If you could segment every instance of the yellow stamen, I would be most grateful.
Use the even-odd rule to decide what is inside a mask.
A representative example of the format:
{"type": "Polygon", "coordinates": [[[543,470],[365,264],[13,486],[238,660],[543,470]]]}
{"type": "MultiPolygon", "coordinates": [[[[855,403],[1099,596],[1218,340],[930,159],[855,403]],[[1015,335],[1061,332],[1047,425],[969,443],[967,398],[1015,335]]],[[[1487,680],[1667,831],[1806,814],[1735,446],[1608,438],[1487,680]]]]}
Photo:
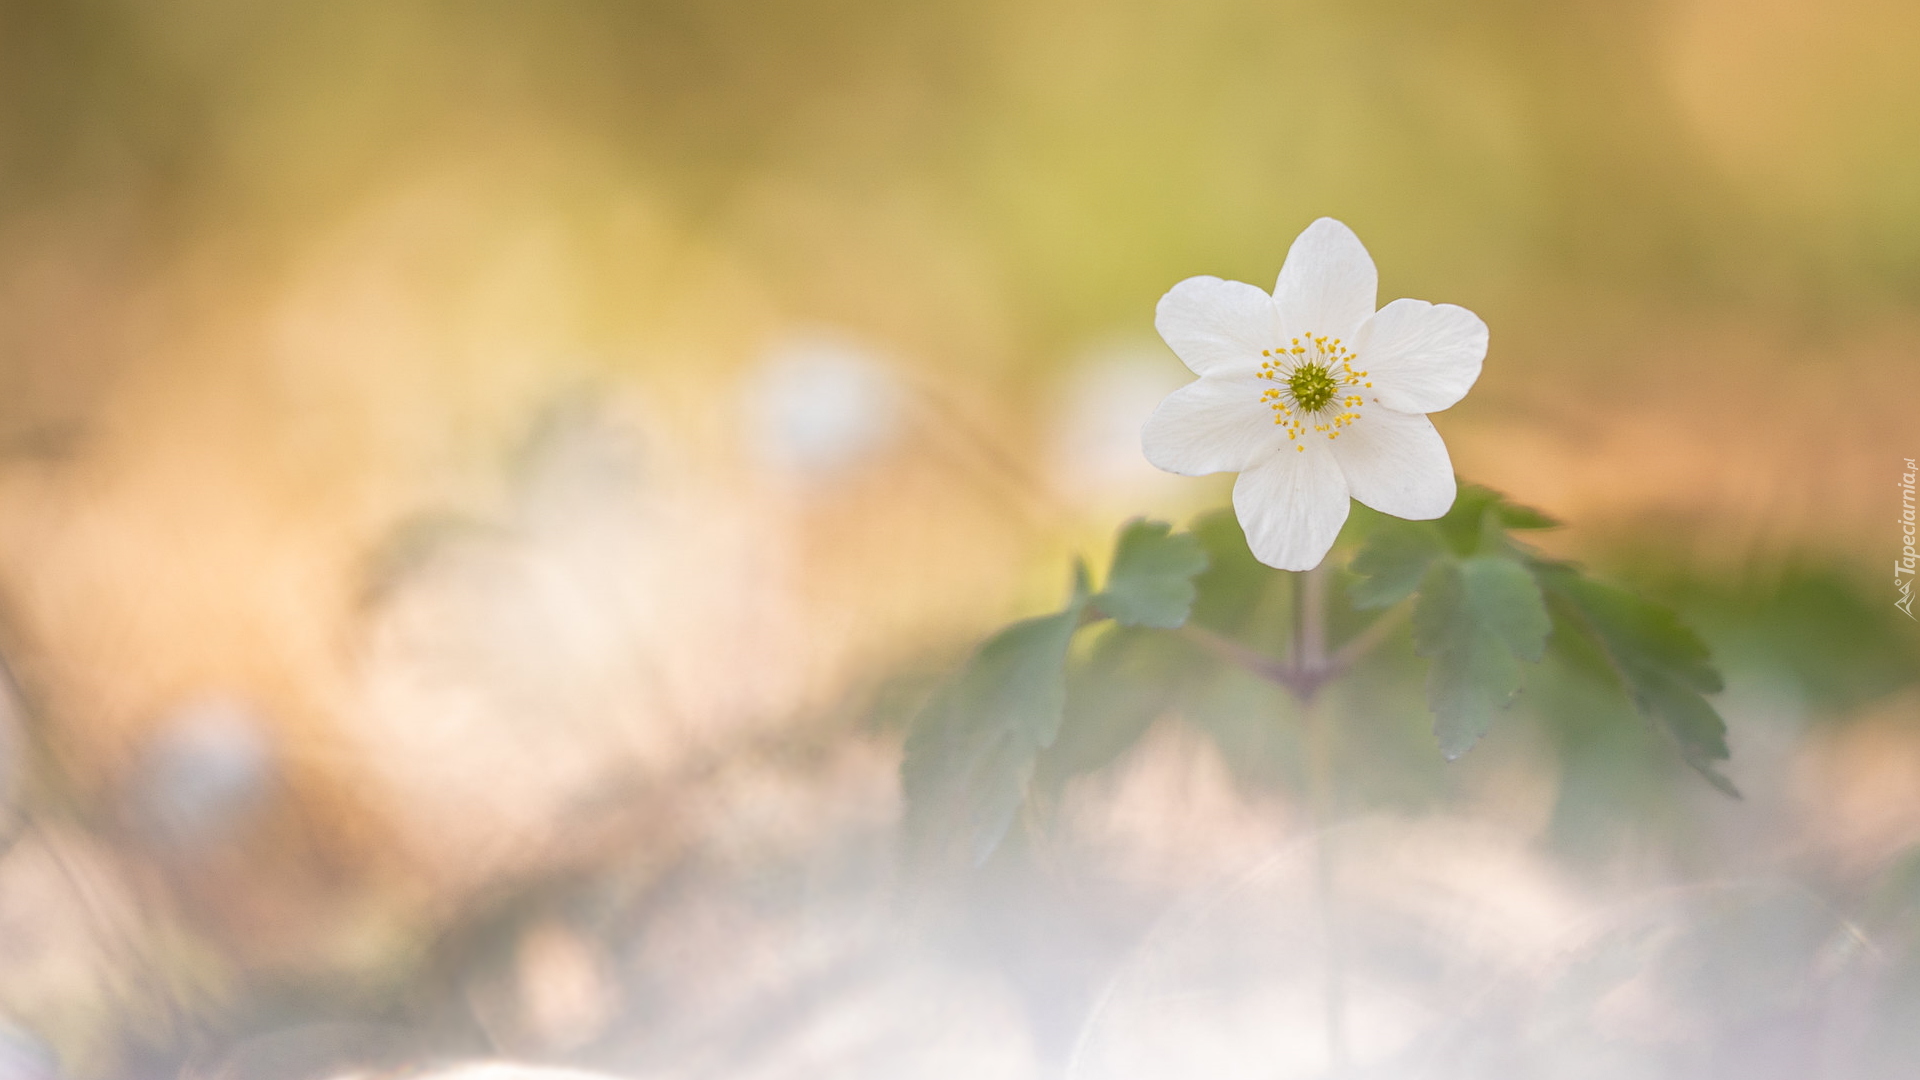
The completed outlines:
{"type": "MultiPolygon", "coordinates": [[[[1361,381],[1370,373],[1353,367],[1358,358],[1337,339],[1310,333],[1290,339],[1290,347],[1263,350],[1258,377],[1280,385],[1263,391],[1260,399],[1274,411],[1274,423],[1286,428],[1289,440],[1297,442],[1310,426],[1313,431],[1325,433],[1329,441],[1358,420],[1366,399],[1359,394],[1340,392],[1356,387],[1370,388],[1373,383],[1361,381]]],[[[1296,445],[1296,451],[1304,452],[1304,445],[1296,445]]]]}

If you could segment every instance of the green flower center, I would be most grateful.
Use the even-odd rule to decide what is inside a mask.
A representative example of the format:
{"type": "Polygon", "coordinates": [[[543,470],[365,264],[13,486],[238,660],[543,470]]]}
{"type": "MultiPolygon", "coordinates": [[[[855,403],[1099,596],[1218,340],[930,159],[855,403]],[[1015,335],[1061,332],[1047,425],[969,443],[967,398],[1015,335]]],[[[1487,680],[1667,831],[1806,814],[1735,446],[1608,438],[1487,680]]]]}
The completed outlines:
{"type": "Polygon", "coordinates": [[[1285,380],[1295,402],[1300,409],[1310,413],[1319,412],[1334,398],[1338,385],[1326,368],[1312,363],[1302,363],[1285,380]]]}
{"type": "Polygon", "coordinates": [[[1340,340],[1309,333],[1280,349],[1265,350],[1257,377],[1280,385],[1263,391],[1262,399],[1273,411],[1275,424],[1283,426],[1298,451],[1305,452],[1301,440],[1309,431],[1325,434],[1330,440],[1359,419],[1366,398],[1357,390],[1372,387],[1371,381],[1364,381],[1369,372],[1352,367],[1359,357],[1346,349],[1340,340]]]}

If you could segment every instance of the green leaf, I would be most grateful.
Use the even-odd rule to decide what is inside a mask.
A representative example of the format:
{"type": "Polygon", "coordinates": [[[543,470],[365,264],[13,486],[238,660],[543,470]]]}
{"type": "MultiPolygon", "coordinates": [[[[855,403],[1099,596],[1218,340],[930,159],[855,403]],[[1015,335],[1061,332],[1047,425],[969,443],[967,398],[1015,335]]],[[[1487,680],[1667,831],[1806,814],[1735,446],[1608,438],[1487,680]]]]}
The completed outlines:
{"type": "Polygon", "coordinates": [[[1404,599],[1417,589],[1433,560],[1447,553],[1446,547],[1433,527],[1427,523],[1394,520],[1375,529],[1351,563],[1351,571],[1360,578],[1349,587],[1350,598],[1356,609],[1374,609],[1388,607],[1404,599]]]}
{"type": "Polygon", "coordinates": [[[1207,568],[1193,579],[1197,594],[1190,618],[1197,624],[1230,635],[1239,633],[1252,621],[1270,584],[1288,575],[1259,563],[1250,550],[1233,510],[1225,509],[1198,517],[1190,526],[1191,534],[1198,539],[1207,560],[1207,568]]]}
{"type": "Polygon", "coordinates": [[[1186,622],[1198,593],[1193,578],[1206,569],[1209,561],[1198,538],[1188,533],[1172,534],[1169,523],[1135,518],[1120,529],[1106,589],[1094,600],[1100,610],[1125,625],[1175,629],[1186,622]]]}
{"type": "Polygon", "coordinates": [[[1713,766],[1729,757],[1724,721],[1702,695],[1722,690],[1723,684],[1704,642],[1670,610],[1618,588],[1589,580],[1565,564],[1543,564],[1539,569],[1540,580],[1557,602],[1556,611],[1573,630],[1586,634],[1603,649],[1618,679],[1638,710],[1661,725],[1674,738],[1687,762],[1719,790],[1738,798],[1737,788],[1713,766]]]}
{"type": "Polygon", "coordinates": [[[1477,556],[1454,562],[1439,562],[1428,573],[1412,616],[1416,651],[1433,660],[1427,683],[1429,705],[1435,716],[1435,734],[1444,757],[1455,760],[1485,734],[1495,713],[1508,705],[1521,684],[1520,660],[1539,661],[1551,624],[1539,587],[1525,566],[1499,556],[1477,556]]]}
{"type": "Polygon", "coordinates": [[[938,850],[961,844],[974,865],[982,864],[1002,841],[1024,797],[1039,751],[1053,742],[1062,724],[1066,692],[1065,666],[1071,641],[1087,602],[1083,568],[1076,572],[1074,597],[1063,612],[1013,623],[983,643],[963,670],[928,702],[909,727],[901,774],[908,803],[908,833],[914,844],[938,850]]]}
{"type": "Polygon", "coordinates": [[[1684,760],[1715,787],[1731,797],[1741,798],[1738,788],[1716,768],[1714,762],[1730,758],[1724,721],[1699,692],[1678,682],[1656,679],[1643,679],[1636,689],[1635,700],[1658,717],[1680,746],[1684,760]]]}
{"type": "Polygon", "coordinates": [[[1572,602],[1584,616],[1617,663],[1633,674],[1662,673],[1703,694],[1723,690],[1723,681],[1711,663],[1710,652],[1704,642],[1668,608],[1643,599],[1626,590],[1588,579],[1568,567],[1552,566],[1541,577],[1548,588],[1572,602]]]}
{"type": "Polygon", "coordinates": [[[1450,761],[1459,758],[1487,732],[1495,713],[1506,708],[1521,684],[1521,669],[1511,653],[1489,635],[1473,634],[1434,657],[1427,681],[1428,704],[1435,717],[1434,733],[1443,757],[1450,761]]]}
{"type": "Polygon", "coordinates": [[[1060,729],[1065,701],[1065,663],[1072,634],[1078,625],[1080,612],[1075,606],[1054,615],[1025,620],[1007,628],[984,643],[959,681],[960,702],[968,711],[1030,736],[1037,746],[1050,745],[1060,729]]]}
{"type": "Polygon", "coordinates": [[[1489,510],[1501,500],[1498,493],[1478,485],[1462,484],[1458,489],[1454,503],[1447,513],[1433,523],[1452,551],[1459,556],[1468,556],[1478,553],[1486,534],[1485,523],[1489,510]]]}
{"type": "Polygon", "coordinates": [[[1495,511],[1501,525],[1510,530],[1541,530],[1561,527],[1563,523],[1533,508],[1505,501],[1504,496],[1495,511]]]}
{"type": "Polygon", "coordinates": [[[1057,741],[1042,754],[1035,786],[1056,791],[1068,778],[1100,769],[1127,751],[1160,715],[1170,709],[1194,671],[1205,668],[1207,657],[1183,639],[1147,629],[1115,626],[1101,636],[1086,656],[1070,664],[1064,725],[1057,741]]]}
{"type": "Polygon", "coordinates": [[[1509,530],[1534,530],[1558,527],[1560,523],[1539,511],[1507,501],[1504,495],[1490,488],[1473,484],[1460,484],[1454,503],[1448,513],[1433,523],[1451,548],[1459,555],[1494,554],[1508,550],[1510,546],[1505,534],[1509,530]]]}
{"type": "Polygon", "coordinates": [[[1545,640],[1552,626],[1539,586],[1525,566],[1510,559],[1491,556],[1480,556],[1460,561],[1460,570],[1470,606],[1481,625],[1496,635],[1517,658],[1537,663],[1543,657],[1545,640]]]}

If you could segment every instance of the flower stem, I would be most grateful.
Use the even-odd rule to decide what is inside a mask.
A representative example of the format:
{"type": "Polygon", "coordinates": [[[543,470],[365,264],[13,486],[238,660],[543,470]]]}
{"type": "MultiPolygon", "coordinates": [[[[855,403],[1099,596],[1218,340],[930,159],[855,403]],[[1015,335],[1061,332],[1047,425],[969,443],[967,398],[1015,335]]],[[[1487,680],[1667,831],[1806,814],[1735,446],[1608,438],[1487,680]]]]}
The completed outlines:
{"type": "Polygon", "coordinates": [[[1288,692],[1300,703],[1308,761],[1308,792],[1315,830],[1315,901],[1320,914],[1324,953],[1323,1006],[1330,1077],[1343,1080],[1352,1074],[1346,1019],[1346,955],[1338,912],[1336,822],[1338,802],[1334,729],[1320,698],[1320,689],[1346,672],[1398,630],[1411,611],[1405,603],[1388,611],[1329,655],[1327,647],[1327,605],[1328,573],[1324,565],[1294,576],[1294,628],[1291,654],[1283,661],[1189,621],[1179,633],[1220,658],[1288,692]]]}
{"type": "Polygon", "coordinates": [[[1296,590],[1296,630],[1294,642],[1294,658],[1296,671],[1315,676],[1326,666],[1326,569],[1323,563],[1295,578],[1296,590]]]}
{"type": "Polygon", "coordinates": [[[1332,729],[1318,691],[1327,678],[1373,647],[1392,627],[1374,633],[1387,620],[1383,618],[1344,648],[1332,662],[1326,654],[1326,572],[1324,563],[1296,578],[1296,631],[1294,641],[1294,665],[1305,685],[1294,690],[1301,701],[1309,761],[1309,792],[1315,827],[1315,901],[1320,913],[1323,942],[1323,1011],[1330,1077],[1342,1080],[1351,1073],[1346,1021],[1345,954],[1337,914],[1337,852],[1333,828],[1337,807],[1332,729]]]}
{"type": "Polygon", "coordinates": [[[1408,618],[1409,608],[1403,605],[1386,612],[1329,656],[1325,656],[1317,669],[1301,668],[1298,648],[1293,658],[1283,661],[1192,622],[1181,627],[1178,633],[1219,657],[1263,680],[1287,690],[1300,700],[1307,701],[1315,697],[1320,689],[1343,674],[1389,637],[1408,618]]]}
{"type": "Polygon", "coordinates": [[[1190,622],[1179,628],[1181,634],[1220,658],[1263,680],[1286,689],[1297,697],[1301,695],[1303,684],[1292,662],[1278,660],[1230,638],[1190,622]]]}

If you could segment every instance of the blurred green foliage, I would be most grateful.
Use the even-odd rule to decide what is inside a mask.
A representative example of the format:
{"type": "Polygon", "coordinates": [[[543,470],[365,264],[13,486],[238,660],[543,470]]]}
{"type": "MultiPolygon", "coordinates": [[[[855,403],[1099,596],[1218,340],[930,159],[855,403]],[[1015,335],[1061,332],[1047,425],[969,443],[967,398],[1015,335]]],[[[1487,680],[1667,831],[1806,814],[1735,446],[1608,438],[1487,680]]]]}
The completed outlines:
{"type": "MultiPolygon", "coordinates": [[[[1082,568],[1063,611],[1014,624],[990,638],[912,721],[902,778],[915,842],[926,849],[964,838],[975,865],[992,855],[1023,802],[1048,800],[1068,778],[1113,762],[1163,714],[1180,714],[1215,736],[1229,761],[1257,760],[1270,747],[1298,741],[1288,711],[1246,687],[1250,675],[1304,702],[1317,694],[1325,680],[1302,655],[1279,659],[1267,596],[1304,589],[1303,576],[1274,571],[1252,560],[1233,517],[1218,512],[1178,535],[1166,523],[1131,521],[1118,534],[1105,591],[1092,596],[1082,568]],[[1071,639],[1084,623],[1115,619],[1092,648],[1075,657],[1071,639]],[[1186,623],[1191,611],[1195,630],[1169,635],[1186,623]]],[[[1440,756],[1453,761],[1479,741],[1520,691],[1525,671],[1546,659],[1550,640],[1555,661],[1534,716],[1573,746],[1643,719],[1658,726],[1687,763],[1728,796],[1739,793],[1715,765],[1729,757],[1725,722],[1704,696],[1724,688],[1703,641],[1671,610],[1622,588],[1594,581],[1570,563],[1540,557],[1511,533],[1551,527],[1554,522],[1483,487],[1465,485],[1449,514],[1429,523],[1359,513],[1342,546],[1366,539],[1351,560],[1346,625],[1361,611],[1411,599],[1413,649],[1429,662],[1423,684],[1440,756]]],[[[1326,677],[1361,686],[1404,678],[1405,664],[1374,664],[1335,652],[1326,677]]],[[[1398,625],[1380,616],[1379,633],[1398,625]]]]}
{"type": "Polygon", "coordinates": [[[1206,568],[1208,560],[1198,539],[1188,534],[1173,535],[1168,523],[1134,520],[1120,530],[1106,584],[1094,601],[1101,610],[1123,625],[1175,629],[1186,621],[1198,593],[1192,578],[1206,568]]]}
{"type": "Polygon", "coordinates": [[[902,767],[904,783],[917,794],[907,817],[909,842],[936,852],[959,841],[976,864],[985,860],[1000,843],[1021,803],[1039,751],[1052,744],[1062,724],[1067,692],[1065,668],[1069,648],[1089,600],[1084,568],[1076,568],[1072,598],[1062,612],[1016,622],[982,644],[958,677],[936,693],[909,730],[902,767]]]}
{"type": "Polygon", "coordinates": [[[1432,661],[1427,692],[1436,718],[1435,729],[1442,755],[1450,759],[1464,753],[1485,733],[1496,712],[1504,708],[1521,686],[1520,661],[1537,662],[1541,657],[1550,624],[1538,586],[1521,563],[1497,556],[1474,556],[1430,570],[1413,618],[1416,649],[1432,661]]]}

